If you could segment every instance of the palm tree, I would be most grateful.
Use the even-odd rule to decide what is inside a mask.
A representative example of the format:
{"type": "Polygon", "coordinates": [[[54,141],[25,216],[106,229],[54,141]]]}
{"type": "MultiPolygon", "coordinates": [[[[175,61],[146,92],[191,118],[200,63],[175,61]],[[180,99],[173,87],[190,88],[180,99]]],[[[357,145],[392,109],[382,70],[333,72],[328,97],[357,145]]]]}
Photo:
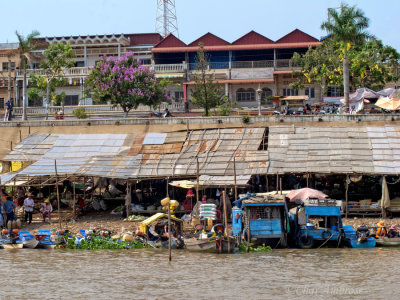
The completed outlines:
{"type": "Polygon", "coordinates": [[[40,34],[39,32],[34,30],[30,34],[25,37],[16,31],[17,36],[19,44],[18,49],[18,53],[20,60],[19,70],[23,72],[23,109],[22,120],[27,120],[26,108],[27,102],[26,104],[27,98],[27,80],[26,67],[31,61],[31,51],[40,48],[42,45],[33,42],[40,34]]]}
{"type": "Polygon", "coordinates": [[[366,30],[369,25],[369,19],[365,16],[363,11],[354,6],[349,6],[346,4],[342,4],[340,8],[339,12],[334,8],[329,8],[328,11],[330,18],[321,24],[321,29],[326,30],[335,39],[341,43],[344,51],[343,60],[343,74],[344,96],[345,105],[349,107],[349,65],[348,52],[351,46],[357,44],[361,44],[366,40],[372,37],[366,30]]]}

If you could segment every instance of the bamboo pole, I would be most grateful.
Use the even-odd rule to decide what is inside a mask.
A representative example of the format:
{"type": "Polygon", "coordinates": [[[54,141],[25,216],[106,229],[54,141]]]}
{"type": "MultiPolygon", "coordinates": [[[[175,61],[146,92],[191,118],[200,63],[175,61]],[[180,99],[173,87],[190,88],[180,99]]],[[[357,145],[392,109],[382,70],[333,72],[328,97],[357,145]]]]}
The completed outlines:
{"type": "Polygon", "coordinates": [[[127,185],[126,189],[127,193],[126,198],[127,196],[128,201],[126,201],[125,205],[126,213],[126,217],[128,218],[130,214],[131,206],[131,185],[130,185],[128,180],[126,181],[127,185]]]}
{"type": "Polygon", "coordinates": [[[57,202],[58,209],[58,213],[59,225],[61,231],[61,220],[60,205],[60,201],[59,192],[58,181],[57,164],[55,159],[54,163],[55,162],[54,166],[55,166],[56,183],[57,202]]]}
{"type": "Polygon", "coordinates": [[[247,230],[248,234],[247,237],[248,235],[247,248],[247,253],[249,253],[250,249],[250,243],[251,239],[250,232],[250,210],[249,208],[245,211],[247,211],[247,230]]]}
{"type": "Polygon", "coordinates": [[[282,195],[282,178],[281,176],[279,180],[280,182],[280,195],[282,195]]]}
{"type": "Polygon", "coordinates": [[[199,202],[200,204],[199,199],[199,164],[198,157],[196,157],[197,166],[196,177],[196,196],[197,200],[196,211],[196,216],[198,219],[199,215],[199,202]]]}
{"type": "Polygon", "coordinates": [[[348,181],[348,175],[346,175],[346,178],[345,182],[346,180],[345,189],[345,194],[346,208],[346,212],[345,216],[347,220],[348,216],[348,190],[349,186],[348,181]]]}
{"type": "MultiPolygon", "coordinates": [[[[172,260],[171,243],[171,204],[169,200],[168,205],[168,243],[169,259],[170,263],[172,260]]],[[[169,197],[169,191],[168,187],[169,183],[169,178],[167,178],[166,183],[166,197],[169,197]]]]}
{"type": "Polygon", "coordinates": [[[73,218],[76,219],[76,191],[75,182],[72,182],[73,186],[73,218]]]}
{"type": "MultiPolygon", "coordinates": [[[[234,155],[234,180],[235,196],[235,202],[238,198],[237,187],[237,183],[236,168],[236,159],[234,155]]],[[[226,186],[225,189],[226,191],[226,186]]]]}
{"type": "Polygon", "coordinates": [[[227,209],[226,200],[227,202],[226,195],[226,185],[224,188],[223,201],[224,219],[224,221],[225,233],[228,239],[228,254],[230,251],[230,241],[228,231],[228,226],[227,213],[227,209]]]}
{"type": "Polygon", "coordinates": [[[280,175],[276,174],[276,191],[278,195],[279,189],[279,176],[280,175]]]}

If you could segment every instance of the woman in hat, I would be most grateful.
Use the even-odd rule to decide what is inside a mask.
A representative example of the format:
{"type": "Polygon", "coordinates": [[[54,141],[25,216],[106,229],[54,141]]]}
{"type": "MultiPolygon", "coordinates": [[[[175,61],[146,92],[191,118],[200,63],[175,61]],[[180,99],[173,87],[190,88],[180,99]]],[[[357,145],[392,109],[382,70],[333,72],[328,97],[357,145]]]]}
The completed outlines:
{"type": "Polygon", "coordinates": [[[376,238],[382,237],[387,235],[387,230],[385,226],[384,221],[380,221],[377,225],[378,225],[378,228],[376,234],[376,238]]]}
{"type": "Polygon", "coordinates": [[[388,233],[388,237],[390,238],[394,238],[399,237],[399,231],[397,229],[396,225],[392,225],[389,230],[388,233]]]}
{"type": "Polygon", "coordinates": [[[46,223],[46,215],[48,218],[50,223],[51,219],[51,213],[53,209],[49,199],[47,199],[49,198],[45,199],[40,210],[42,214],[43,218],[43,222],[46,223]]]}

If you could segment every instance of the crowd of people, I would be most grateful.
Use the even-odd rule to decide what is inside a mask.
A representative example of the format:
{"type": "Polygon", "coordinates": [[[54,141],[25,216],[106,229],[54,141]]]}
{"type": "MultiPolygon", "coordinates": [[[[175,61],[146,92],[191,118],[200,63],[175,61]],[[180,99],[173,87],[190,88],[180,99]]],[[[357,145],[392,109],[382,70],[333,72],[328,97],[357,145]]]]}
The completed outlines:
{"type": "Polygon", "coordinates": [[[31,191],[27,191],[21,187],[17,187],[17,189],[14,197],[15,201],[13,201],[13,197],[8,194],[5,189],[0,190],[1,195],[0,210],[0,226],[8,226],[9,222],[13,222],[18,220],[22,220],[26,222],[26,224],[31,224],[34,211],[37,209],[42,216],[44,224],[46,220],[51,221],[51,215],[53,208],[49,198],[44,199],[42,193],[35,193],[31,191]]]}

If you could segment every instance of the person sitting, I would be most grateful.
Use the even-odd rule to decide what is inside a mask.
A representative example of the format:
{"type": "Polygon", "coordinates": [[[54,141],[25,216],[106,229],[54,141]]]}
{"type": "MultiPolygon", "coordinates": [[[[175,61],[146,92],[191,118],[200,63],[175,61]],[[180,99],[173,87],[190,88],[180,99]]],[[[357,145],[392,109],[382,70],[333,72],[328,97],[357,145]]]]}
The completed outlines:
{"type": "Polygon", "coordinates": [[[377,225],[378,225],[378,228],[376,232],[376,238],[378,238],[383,237],[387,235],[387,230],[385,226],[384,221],[380,221],[377,225]]]}
{"type": "Polygon", "coordinates": [[[387,235],[388,235],[389,238],[395,238],[399,237],[399,231],[397,229],[396,225],[392,225],[389,230],[387,235]]]}
{"type": "Polygon", "coordinates": [[[51,219],[51,213],[53,210],[52,206],[49,199],[45,199],[40,210],[40,211],[42,214],[43,218],[43,222],[46,223],[46,217],[48,217],[50,223],[51,219]]]}

